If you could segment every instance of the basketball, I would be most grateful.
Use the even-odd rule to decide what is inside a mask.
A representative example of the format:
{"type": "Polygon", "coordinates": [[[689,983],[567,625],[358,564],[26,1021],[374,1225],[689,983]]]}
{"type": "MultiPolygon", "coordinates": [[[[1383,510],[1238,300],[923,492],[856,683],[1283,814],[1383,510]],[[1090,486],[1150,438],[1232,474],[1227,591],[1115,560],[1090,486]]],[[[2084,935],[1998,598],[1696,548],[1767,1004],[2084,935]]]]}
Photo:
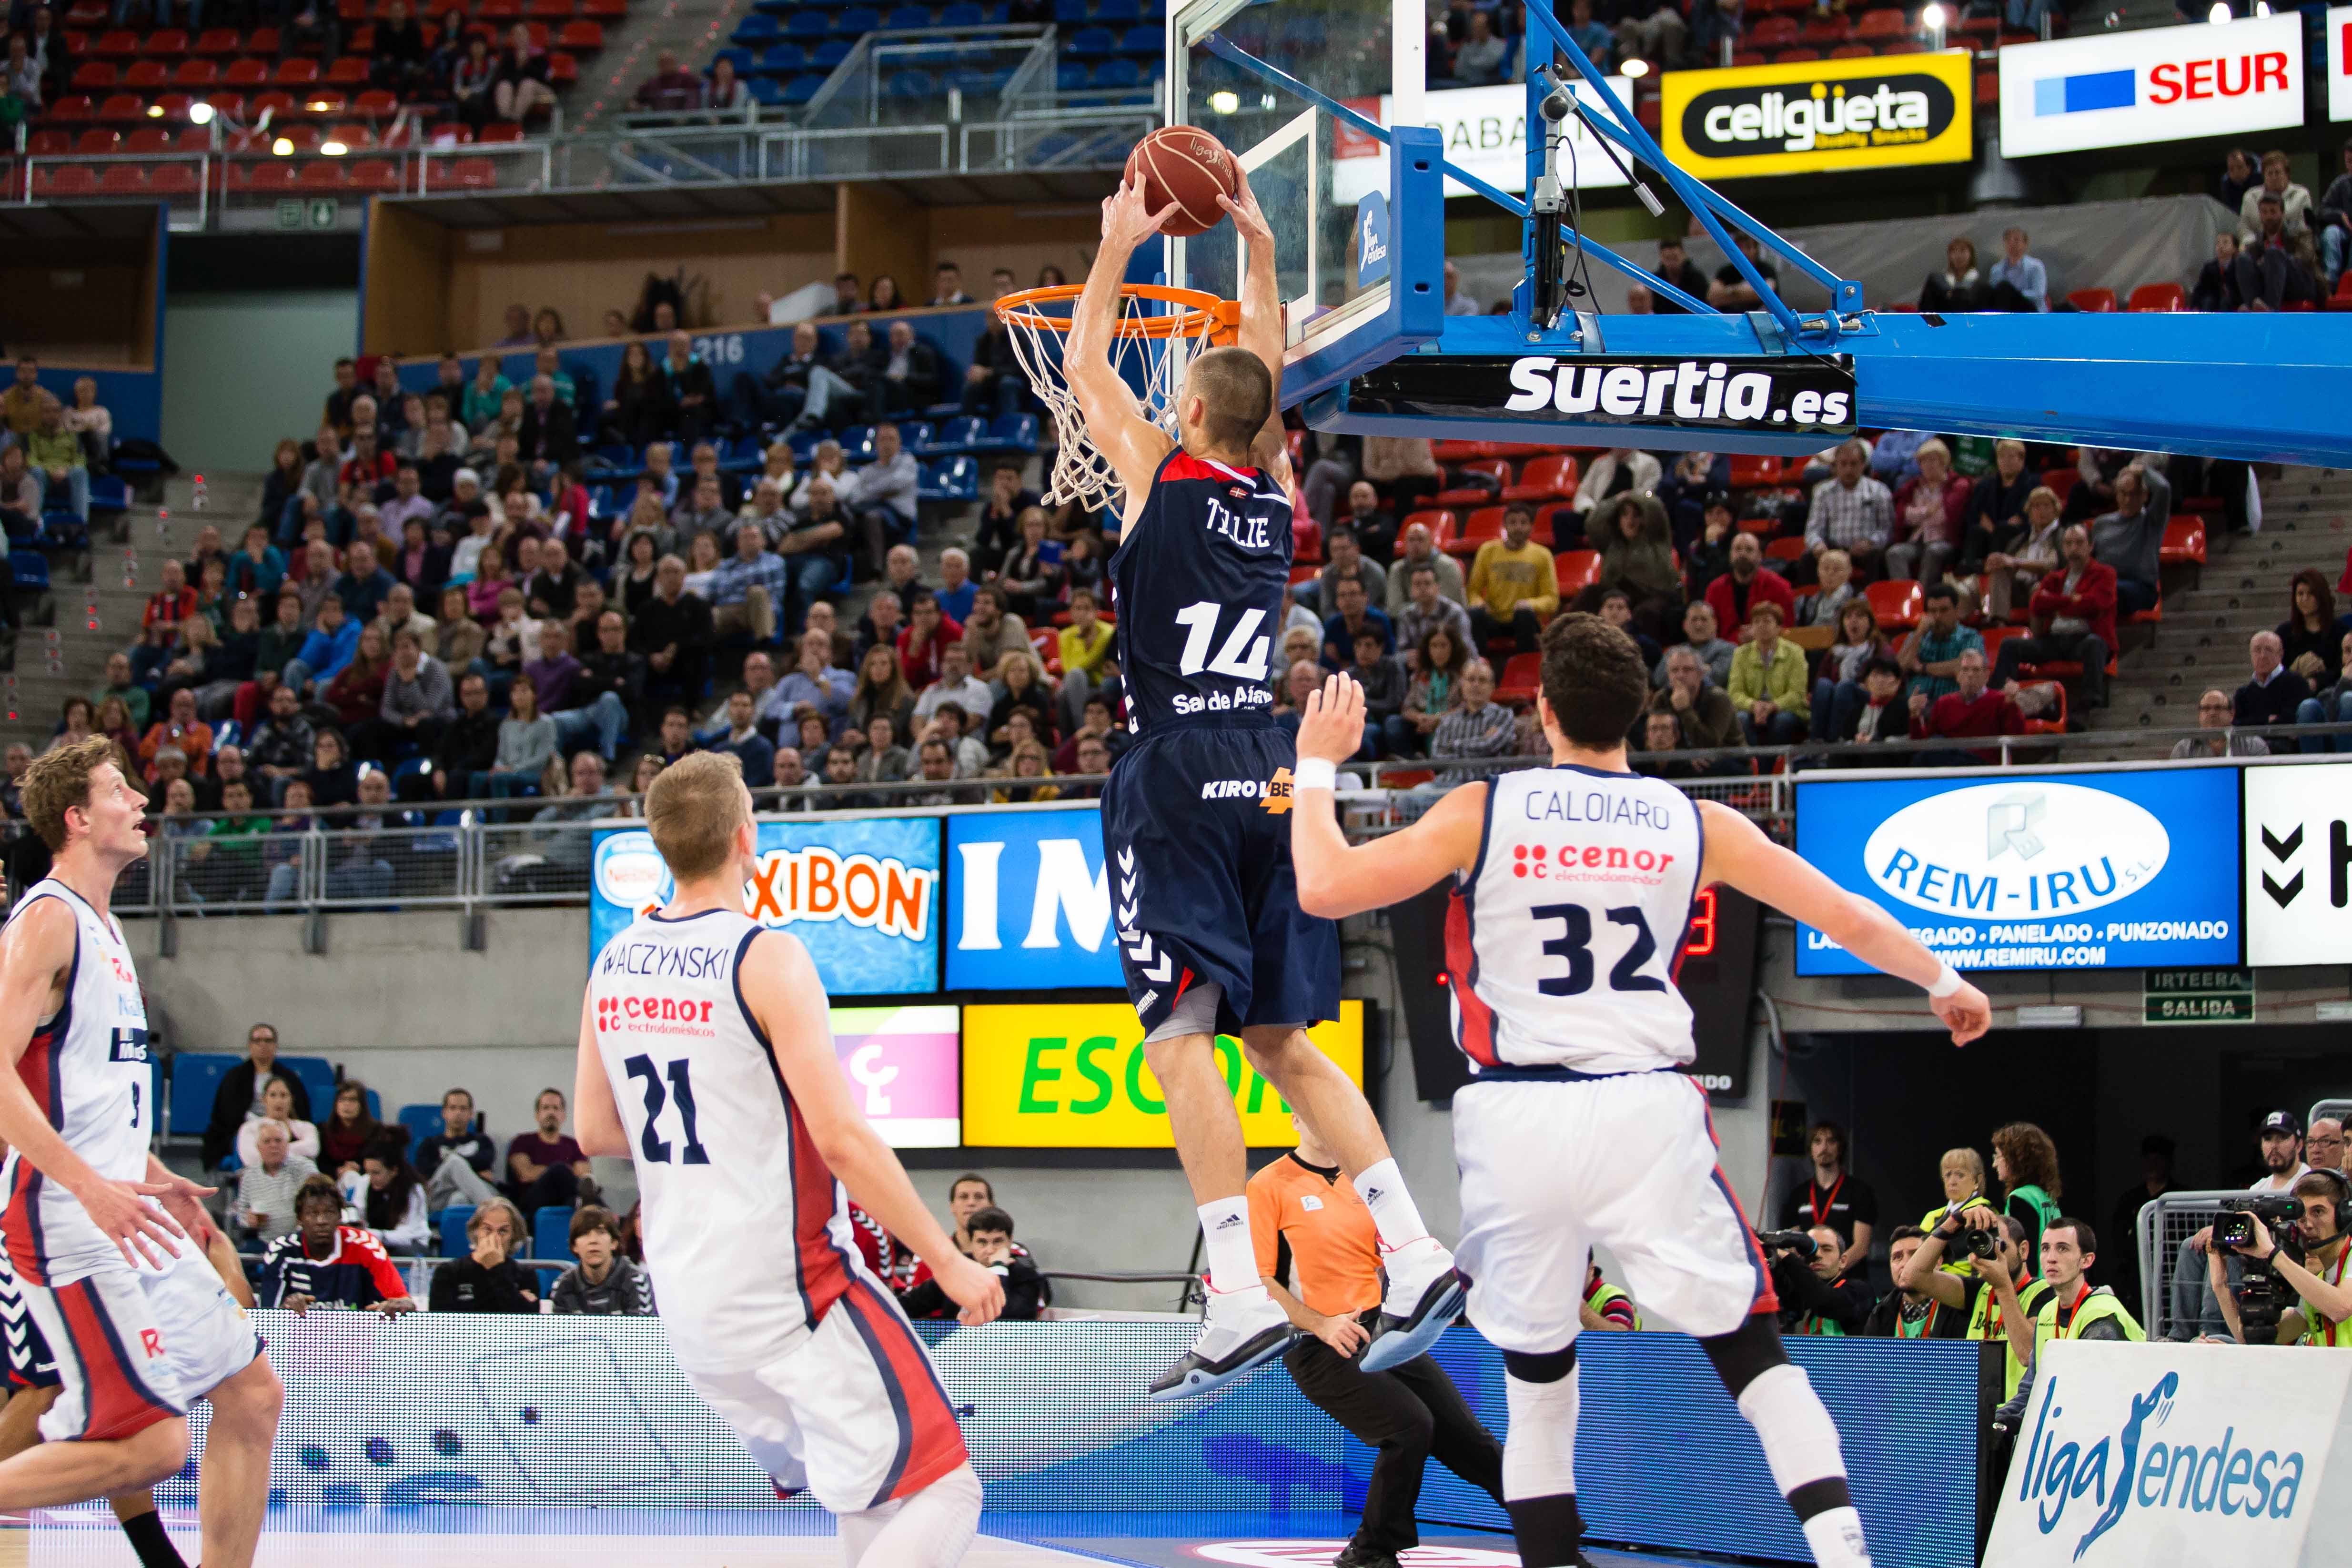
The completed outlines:
{"type": "Polygon", "coordinates": [[[1156,213],[1172,203],[1179,208],[1160,231],[1173,237],[1190,237],[1203,233],[1223,219],[1225,215],[1216,197],[1234,195],[1238,186],[1239,174],[1231,153],[1214,136],[1196,127],[1181,125],[1155,129],[1136,145],[1126,165],[1125,179],[1140,179],[1147,209],[1156,213]]]}

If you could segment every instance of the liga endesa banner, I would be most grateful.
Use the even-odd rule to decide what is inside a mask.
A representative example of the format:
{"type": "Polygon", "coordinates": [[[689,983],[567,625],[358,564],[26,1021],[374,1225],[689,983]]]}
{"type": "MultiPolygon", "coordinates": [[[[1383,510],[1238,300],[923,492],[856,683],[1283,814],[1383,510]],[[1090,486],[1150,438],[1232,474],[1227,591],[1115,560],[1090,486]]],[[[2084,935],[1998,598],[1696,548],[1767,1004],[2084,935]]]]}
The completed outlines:
{"type": "Polygon", "coordinates": [[[2352,1561],[2352,1500],[2337,1472],[2352,1357],[2301,1348],[2054,1341],[2046,1345],[1983,1561],[2005,1568],[2310,1568],[2352,1561]]]}
{"type": "MultiPolygon", "coordinates": [[[[805,945],[830,995],[923,994],[939,988],[938,944],[933,927],[940,883],[940,826],[935,817],[882,817],[870,819],[799,823],[763,821],[758,824],[759,862],[746,890],[746,910],[763,925],[790,930],[805,945]]],[[[644,910],[667,900],[674,886],[649,834],[640,826],[598,829],[592,860],[591,962],[644,910]]]]}
{"type": "MultiPolygon", "coordinates": [[[[963,1136],[966,1146],[1090,1148],[1171,1148],[1173,1143],[1160,1088],[1141,1052],[1142,1027],[1132,1006],[1123,1004],[1054,1005],[969,1005],[964,1009],[963,1136]]],[[[1236,1039],[1221,1035],[1214,1043],[1218,1062],[1234,1094],[1248,1146],[1291,1147],[1297,1140],[1281,1097],[1248,1064],[1236,1039]]],[[[1363,1003],[1346,999],[1339,1018],[1316,1026],[1308,1036],[1360,1088],[1363,1079],[1363,1003]]]]}

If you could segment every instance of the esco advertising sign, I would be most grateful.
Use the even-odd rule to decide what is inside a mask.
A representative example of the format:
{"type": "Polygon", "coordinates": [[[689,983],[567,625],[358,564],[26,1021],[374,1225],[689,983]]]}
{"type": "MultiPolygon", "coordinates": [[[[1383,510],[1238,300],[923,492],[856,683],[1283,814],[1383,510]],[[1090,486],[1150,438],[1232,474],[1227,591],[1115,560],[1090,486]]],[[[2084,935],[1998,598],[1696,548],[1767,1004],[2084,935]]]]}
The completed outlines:
{"type": "Polygon", "coordinates": [[[2340,1457],[2352,1359],[2296,1348],[2053,1340],[2042,1348],[2042,1367],[2022,1420],[1984,1562],[2008,1568],[2135,1568],[2158,1563],[2187,1568],[2341,1563],[2347,1518],[2342,1487],[2325,1484],[2340,1457]]]}
{"type": "MultiPolygon", "coordinates": [[[[1963,971],[2226,965],[2239,961],[2238,862],[2233,836],[2208,836],[2196,845],[2176,844],[2168,825],[2234,822],[2237,809],[2235,770],[2188,768],[2010,773],[1981,780],[1967,776],[1801,778],[1797,786],[1797,851],[1843,887],[1881,904],[1932,951],[1963,971]]],[[[1816,929],[1801,926],[1797,972],[1801,975],[1862,973],[1868,970],[1816,929]]]]}
{"type": "Polygon", "coordinates": [[[1972,157],[1971,57],[1966,49],[1932,53],[1674,72],[1662,76],[1662,145],[1675,162],[1705,179],[1966,162],[1972,157]]]}
{"type": "Polygon", "coordinates": [[[2001,153],[2014,157],[2235,134],[2300,126],[2305,118],[2301,15],[2289,8],[2278,15],[2242,18],[2221,25],[2195,24],[2007,46],[2000,50],[2001,153]]]}

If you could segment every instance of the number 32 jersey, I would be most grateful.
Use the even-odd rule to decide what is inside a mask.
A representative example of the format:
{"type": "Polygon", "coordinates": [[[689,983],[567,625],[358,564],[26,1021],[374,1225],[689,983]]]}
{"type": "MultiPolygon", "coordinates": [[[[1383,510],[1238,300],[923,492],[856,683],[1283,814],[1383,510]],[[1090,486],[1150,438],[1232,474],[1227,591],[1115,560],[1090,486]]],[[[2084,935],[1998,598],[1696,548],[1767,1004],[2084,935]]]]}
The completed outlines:
{"type": "Polygon", "coordinates": [[[641,1195],[644,1247],[676,1358],[690,1373],[730,1373],[766,1367],[798,1349],[849,1285],[856,1252],[844,1190],[823,1159],[742,997],[738,965],[759,926],[739,911],[714,910],[676,920],[646,913],[607,943],[593,964],[589,990],[597,1045],[629,1142],[641,1195]]]}
{"type": "Polygon", "coordinates": [[[1118,620],[1118,656],[1129,703],[1129,729],[1140,732],[1176,719],[1218,714],[1269,714],[1274,701],[1268,681],[1281,634],[1281,600],[1293,558],[1292,505],[1286,493],[1268,472],[1196,458],[1178,447],[1163,458],[1140,513],[1126,530],[1108,568],[1118,620]]]}
{"type": "Polygon", "coordinates": [[[1585,1074],[1633,1073],[1681,1067],[1695,1057],[1691,1013],[1673,976],[1703,868],[1702,825],[1696,804],[1670,783],[1565,764],[1506,773],[1490,782],[1479,858],[1454,888],[1447,919],[1446,945],[1458,1044],[1480,1068],[1560,1068],[1585,1074]]]}

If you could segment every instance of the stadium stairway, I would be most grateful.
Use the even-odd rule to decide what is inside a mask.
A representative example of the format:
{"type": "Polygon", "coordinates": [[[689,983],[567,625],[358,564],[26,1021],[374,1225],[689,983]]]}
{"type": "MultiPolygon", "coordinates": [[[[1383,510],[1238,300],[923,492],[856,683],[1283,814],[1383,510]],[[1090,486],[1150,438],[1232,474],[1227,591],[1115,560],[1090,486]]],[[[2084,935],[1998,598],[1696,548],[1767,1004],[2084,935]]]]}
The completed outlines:
{"type": "Polygon", "coordinates": [[[605,48],[583,68],[580,80],[566,96],[564,110],[568,128],[582,132],[602,129],[606,119],[626,112],[635,91],[656,72],[658,53],[671,48],[688,68],[702,72],[735,25],[751,13],[751,0],[651,0],[633,5],[625,21],[607,25],[605,48]]]}
{"type": "MultiPolygon", "coordinates": [[[[2208,688],[2233,690],[2249,679],[2248,640],[2257,629],[2274,628],[2287,618],[2291,581],[2296,571],[2315,566],[2333,585],[2345,570],[2347,544],[2352,544],[2352,471],[2291,467],[2263,485],[2264,524],[2259,533],[2231,534],[2220,516],[2207,516],[2208,556],[2202,569],[2168,568],[2162,622],[2147,642],[2147,626],[2124,628],[2128,651],[2120,657],[2106,708],[2085,716],[2093,732],[2186,728],[2197,723],[2197,699],[2208,688]]],[[[2145,755],[2145,746],[2117,750],[2116,758],[2145,755]]],[[[2096,761],[2093,753],[2069,753],[2067,761],[2096,761]]]]}

